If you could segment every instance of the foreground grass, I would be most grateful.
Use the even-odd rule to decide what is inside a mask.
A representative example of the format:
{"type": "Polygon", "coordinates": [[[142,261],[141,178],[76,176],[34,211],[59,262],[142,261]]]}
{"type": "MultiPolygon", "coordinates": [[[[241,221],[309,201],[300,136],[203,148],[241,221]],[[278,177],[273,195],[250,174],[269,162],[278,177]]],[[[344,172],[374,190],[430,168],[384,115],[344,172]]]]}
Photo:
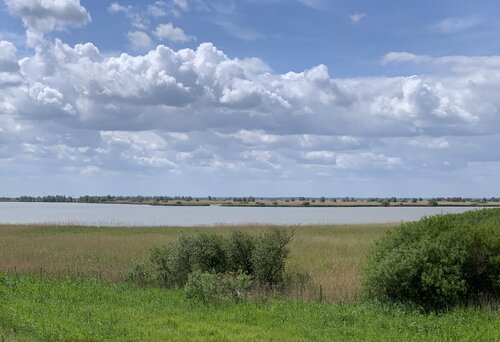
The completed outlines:
{"type": "Polygon", "coordinates": [[[456,309],[446,313],[425,315],[413,310],[363,303],[342,304],[302,303],[290,301],[272,301],[265,303],[223,303],[209,305],[187,301],[182,291],[154,289],[141,289],[128,285],[116,285],[94,281],[58,280],[49,277],[0,275],[0,339],[27,340],[65,340],[69,341],[88,340],[186,340],[222,341],[227,340],[281,340],[292,341],[315,340],[374,340],[495,341],[500,340],[500,316],[490,312],[471,309],[456,309]]]}
{"type": "MultiPolygon", "coordinates": [[[[68,273],[85,275],[112,282],[122,281],[135,264],[144,260],[150,248],[167,244],[184,234],[191,234],[197,231],[208,231],[223,234],[227,234],[236,229],[256,234],[270,227],[267,226],[226,226],[187,228],[123,228],[60,226],[0,225],[0,269],[13,273],[21,273],[50,274],[65,277],[68,273]]],[[[334,225],[289,227],[295,230],[295,235],[290,247],[291,251],[287,266],[288,270],[309,273],[313,279],[316,287],[311,290],[310,298],[317,296],[321,284],[324,299],[332,301],[342,299],[354,299],[358,293],[358,281],[361,265],[364,260],[366,252],[376,239],[396,225],[392,224],[379,225],[334,225]]]]}

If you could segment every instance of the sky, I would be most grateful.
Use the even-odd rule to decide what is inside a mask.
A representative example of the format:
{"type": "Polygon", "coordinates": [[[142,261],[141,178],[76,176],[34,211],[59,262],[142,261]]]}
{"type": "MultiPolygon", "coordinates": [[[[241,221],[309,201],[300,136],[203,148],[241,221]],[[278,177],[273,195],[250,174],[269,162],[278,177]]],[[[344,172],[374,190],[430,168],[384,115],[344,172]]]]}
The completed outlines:
{"type": "Polygon", "coordinates": [[[168,0],[156,1],[0,0],[0,196],[41,195],[163,195],[218,196],[436,197],[440,196],[499,197],[500,183],[500,2],[491,0],[471,1],[329,0],[168,0]]]}

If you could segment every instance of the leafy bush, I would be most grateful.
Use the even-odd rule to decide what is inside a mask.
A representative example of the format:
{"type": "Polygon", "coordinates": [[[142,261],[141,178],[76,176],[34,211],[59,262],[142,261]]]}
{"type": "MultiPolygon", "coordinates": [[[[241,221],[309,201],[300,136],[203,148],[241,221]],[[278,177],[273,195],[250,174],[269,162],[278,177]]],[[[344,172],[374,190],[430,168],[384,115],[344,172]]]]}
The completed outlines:
{"type": "Polygon", "coordinates": [[[153,248],[150,253],[150,260],[153,265],[155,279],[160,286],[172,287],[177,286],[183,286],[186,282],[189,274],[192,270],[192,258],[193,242],[191,237],[185,237],[183,236],[178,239],[176,243],[169,246],[157,248],[153,248]]]}
{"type": "Polygon", "coordinates": [[[225,247],[225,240],[220,236],[215,234],[199,233],[192,237],[191,236],[192,241],[191,248],[188,252],[190,253],[192,269],[204,272],[210,272],[221,273],[226,271],[227,267],[227,257],[225,247]]]}
{"type": "Polygon", "coordinates": [[[184,286],[188,279],[189,274],[195,270],[206,272],[210,271],[216,273],[225,271],[227,267],[227,260],[225,248],[225,242],[223,238],[214,234],[199,233],[193,236],[183,236],[170,246],[152,249],[150,255],[150,260],[154,267],[155,278],[160,285],[168,287],[179,286],[184,286]]]}
{"type": "Polygon", "coordinates": [[[255,277],[259,285],[272,286],[282,282],[285,269],[285,262],[289,252],[287,247],[293,236],[293,232],[277,229],[272,229],[261,234],[255,241],[255,248],[252,257],[252,261],[255,277]]]}
{"type": "Polygon", "coordinates": [[[448,215],[425,218],[417,222],[405,223],[382,238],[371,251],[364,269],[362,283],[365,294],[369,297],[384,300],[415,303],[426,309],[439,309],[476,300],[482,296],[498,296],[500,292],[500,229],[498,225],[500,210],[493,210],[495,214],[492,219],[490,209],[458,215],[448,215]]]}
{"type": "Polygon", "coordinates": [[[247,233],[239,231],[235,231],[228,237],[226,245],[227,261],[228,270],[232,272],[236,272],[240,270],[247,274],[254,274],[254,269],[252,257],[255,247],[255,238],[247,233]]]}
{"type": "Polygon", "coordinates": [[[253,236],[247,233],[237,231],[226,237],[207,233],[200,233],[190,236],[183,236],[169,246],[151,249],[148,263],[137,265],[129,275],[130,280],[142,286],[151,283],[166,287],[181,287],[186,286],[186,291],[190,297],[206,300],[210,298],[221,298],[225,296],[236,298],[247,292],[247,287],[251,286],[254,280],[257,284],[268,288],[275,287],[280,283],[282,288],[288,288],[289,284],[284,284],[285,262],[288,255],[288,245],[294,233],[283,229],[274,229],[257,236],[253,236]]]}

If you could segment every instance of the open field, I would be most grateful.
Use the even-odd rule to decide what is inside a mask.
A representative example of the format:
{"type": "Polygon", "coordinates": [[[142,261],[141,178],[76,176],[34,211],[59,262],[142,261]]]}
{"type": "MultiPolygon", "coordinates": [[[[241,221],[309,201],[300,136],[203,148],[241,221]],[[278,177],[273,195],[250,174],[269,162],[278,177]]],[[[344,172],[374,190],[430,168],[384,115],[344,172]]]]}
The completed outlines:
{"type": "Polygon", "coordinates": [[[366,303],[332,304],[314,302],[306,303],[278,300],[263,302],[204,304],[187,300],[181,291],[158,289],[142,289],[129,285],[110,284],[94,281],[54,280],[49,277],[25,276],[4,276],[0,276],[0,340],[37,340],[92,341],[111,340],[144,341],[148,340],[161,341],[191,340],[198,341],[255,341],[259,340],[288,341],[364,341],[368,340],[411,341],[498,341],[500,337],[500,316],[484,310],[470,309],[456,309],[442,314],[423,314],[411,309],[366,303]]]}
{"type": "MultiPolygon", "coordinates": [[[[64,226],[42,226],[2,225],[0,229],[0,270],[21,273],[49,273],[55,275],[80,274],[114,282],[123,280],[127,274],[137,262],[143,261],[151,247],[167,244],[183,234],[189,234],[199,231],[209,231],[225,234],[236,229],[257,233],[269,227],[263,226],[219,226],[207,228],[111,228],[64,226]]],[[[289,227],[296,232],[290,247],[291,251],[287,266],[289,270],[310,273],[317,288],[311,291],[318,292],[321,284],[324,299],[332,300],[354,299],[358,293],[357,285],[361,266],[366,252],[371,244],[386,231],[395,225],[351,225],[305,226],[289,227]]]]}
{"type": "MultiPolygon", "coordinates": [[[[360,298],[358,285],[361,269],[366,253],[377,238],[393,228],[394,224],[379,225],[333,225],[288,227],[295,231],[287,266],[289,270],[309,273],[315,282],[314,287],[306,296],[284,299],[265,297],[252,298],[244,302],[228,301],[204,303],[188,299],[183,290],[155,288],[142,288],[130,283],[122,282],[135,263],[143,261],[151,247],[167,244],[183,234],[205,231],[227,234],[236,229],[257,234],[270,226],[225,226],[186,228],[173,227],[157,228],[111,228],[107,227],[0,225],[0,341],[35,340],[94,341],[109,340],[162,340],[245,341],[264,340],[303,341],[308,340],[329,341],[388,340],[421,341],[500,341],[500,317],[496,300],[479,308],[473,307],[461,307],[439,312],[424,313],[415,308],[401,305],[380,304],[360,298]],[[319,284],[322,288],[322,297],[318,296],[319,284]]],[[[490,211],[492,223],[499,216],[490,211]]]]}

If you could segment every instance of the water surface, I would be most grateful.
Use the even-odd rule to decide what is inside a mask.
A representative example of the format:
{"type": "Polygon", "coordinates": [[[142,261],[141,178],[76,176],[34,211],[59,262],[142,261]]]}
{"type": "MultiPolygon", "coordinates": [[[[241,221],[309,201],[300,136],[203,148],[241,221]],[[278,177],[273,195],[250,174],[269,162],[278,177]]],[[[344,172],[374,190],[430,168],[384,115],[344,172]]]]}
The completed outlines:
{"type": "Polygon", "coordinates": [[[417,220],[424,216],[446,213],[460,213],[478,208],[470,207],[340,207],[335,208],[273,207],[223,207],[219,206],[199,207],[174,207],[139,205],[110,204],[59,203],[0,203],[0,224],[33,224],[48,223],[105,226],[188,226],[226,224],[244,224],[248,223],[289,225],[302,224],[348,224],[396,222],[417,220]]]}

